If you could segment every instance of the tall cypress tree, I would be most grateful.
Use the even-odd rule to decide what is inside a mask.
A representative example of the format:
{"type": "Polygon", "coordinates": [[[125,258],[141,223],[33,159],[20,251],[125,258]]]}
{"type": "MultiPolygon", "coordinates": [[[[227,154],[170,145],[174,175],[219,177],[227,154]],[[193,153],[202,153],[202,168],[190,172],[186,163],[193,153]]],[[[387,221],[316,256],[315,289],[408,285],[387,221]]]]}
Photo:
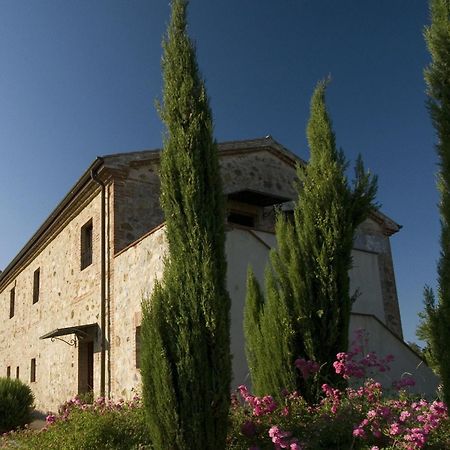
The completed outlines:
{"type": "Polygon", "coordinates": [[[224,201],[219,170],[217,145],[213,137],[213,123],[204,84],[199,74],[194,46],[188,36],[186,28],[187,0],[173,0],[171,18],[163,45],[164,52],[162,64],[164,80],[163,103],[160,114],[166,127],[161,162],[161,203],[166,217],[166,236],[168,247],[162,280],[156,286],[150,299],[143,304],[142,341],[142,376],[144,401],[153,445],[159,449],[223,449],[225,445],[230,394],[231,362],[229,343],[229,320],[230,301],[226,288],[226,267],[224,243],[224,201]]]}
{"type": "Polygon", "coordinates": [[[428,105],[433,124],[436,130],[438,138],[437,151],[439,159],[438,187],[440,194],[441,238],[441,252],[438,264],[438,301],[436,302],[432,291],[426,288],[425,293],[425,311],[428,317],[430,336],[430,345],[433,356],[437,362],[444,389],[444,401],[450,406],[450,258],[450,64],[450,0],[431,0],[430,4],[431,18],[431,25],[425,29],[425,39],[433,61],[425,71],[425,78],[428,89],[428,105]]]}
{"type": "Polygon", "coordinates": [[[335,137],[325,103],[325,93],[327,82],[319,82],[312,97],[310,118],[307,129],[307,134],[310,151],[310,161],[306,167],[298,166],[298,198],[295,205],[293,224],[279,215],[276,226],[277,249],[270,252],[271,269],[266,271],[266,290],[264,298],[252,273],[249,274],[244,328],[247,340],[247,354],[255,393],[278,395],[284,389],[299,389],[310,402],[316,400],[318,393],[317,388],[325,381],[336,382],[331,365],[337,352],[347,350],[350,314],[353,299],[349,291],[349,272],[352,263],[351,254],[355,229],[368,215],[373,205],[377,188],[376,179],[365,173],[361,159],[356,163],[354,186],[350,187],[345,173],[347,164],[343,153],[336,148],[335,137]],[[293,365],[298,356],[321,364],[321,370],[314,382],[302,378],[293,365]]]}

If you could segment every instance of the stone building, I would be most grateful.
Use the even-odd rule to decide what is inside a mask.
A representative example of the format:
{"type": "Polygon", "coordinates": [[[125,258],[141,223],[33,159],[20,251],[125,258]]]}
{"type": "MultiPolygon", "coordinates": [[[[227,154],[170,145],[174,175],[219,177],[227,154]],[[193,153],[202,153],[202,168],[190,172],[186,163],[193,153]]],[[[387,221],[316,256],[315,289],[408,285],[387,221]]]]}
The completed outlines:
{"type": "MultiPolygon", "coordinates": [[[[37,408],[54,411],[60,403],[77,393],[89,392],[110,397],[130,397],[140,386],[139,359],[139,334],[141,319],[141,300],[150,294],[155,279],[162,273],[165,244],[163,214],[159,204],[159,151],[144,151],[105,156],[96,159],[14,259],[0,274],[0,373],[4,376],[16,377],[30,384],[36,398],[37,408]]],[[[296,163],[305,163],[268,136],[262,139],[223,143],[219,145],[221,170],[227,202],[227,229],[228,287],[232,301],[232,347],[235,385],[248,381],[244,350],[242,322],[247,266],[251,263],[257,276],[262,280],[269,249],[274,246],[274,205],[288,204],[295,196],[293,185],[296,163]]],[[[428,382],[429,370],[415,353],[403,342],[401,325],[389,239],[401,227],[378,211],[361,225],[356,235],[354,249],[354,267],[351,272],[352,289],[358,288],[361,294],[354,305],[351,329],[362,327],[369,331],[372,348],[381,354],[394,353],[398,357],[392,374],[397,376],[407,370],[419,376],[418,390],[434,389],[428,382]]]]}

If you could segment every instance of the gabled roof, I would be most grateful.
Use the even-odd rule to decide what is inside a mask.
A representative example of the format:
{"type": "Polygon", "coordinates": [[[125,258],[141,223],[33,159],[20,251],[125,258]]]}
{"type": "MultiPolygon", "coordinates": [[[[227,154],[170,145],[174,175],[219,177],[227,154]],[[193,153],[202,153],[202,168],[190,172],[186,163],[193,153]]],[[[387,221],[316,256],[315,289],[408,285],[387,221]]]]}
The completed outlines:
{"type": "MultiPolygon", "coordinates": [[[[306,164],[304,160],[283,146],[269,135],[265,137],[248,140],[227,141],[218,143],[218,150],[221,155],[243,154],[261,151],[268,151],[294,167],[297,163],[306,164]]],[[[126,164],[130,162],[146,161],[151,160],[159,160],[161,149],[148,150],[127,152],[105,155],[101,157],[105,162],[106,166],[113,166],[116,164],[126,164]]]]}
{"type": "MultiPolygon", "coordinates": [[[[31,259],[34,251],[40,243],[45,242],[46,237],[50,235],[62,215],[86,189],[95,190],[99,188],[92,179],[92,173],[107,174],[109,170],[135,162],[142,162],[151,160],[159,161],[161,149],[146,150],[113,154],[97,157],[35,233],[5,269],[0,272],[0,292],[13,277],[15,268],[31,259]]],[[[269,136],[248,140],[229,141],[217,144],[220,155],[229,155],[250,153],[262,151],[268,151],[294,168],[298,164],[306,164],[306,162],[269,136]]],[[[389,235],[398,231],[401,227],[382,213],[374,212],[374,218],[380,223],[388,224],[388,229],[392,230],[389,235]]]]}
{"type": "Polygon", "coordinates": [[[372,211],[369,216],[371,218],[381,226],[388,237],[399,231],[403,227],[387,216],[378,209],[372,211]]]}

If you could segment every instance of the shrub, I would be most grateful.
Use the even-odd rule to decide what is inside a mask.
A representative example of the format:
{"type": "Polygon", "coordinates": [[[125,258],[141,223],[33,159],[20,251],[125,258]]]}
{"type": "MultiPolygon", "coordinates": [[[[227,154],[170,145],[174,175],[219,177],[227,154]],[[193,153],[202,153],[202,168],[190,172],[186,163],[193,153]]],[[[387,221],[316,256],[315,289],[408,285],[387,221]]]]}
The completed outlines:
{"type": "MultiPolygon", "coordinates": [[[[374,353],[363,354],[361,347],[356,347],[351,352],[338,354],[333,366],[337,374],[349,380],[354,387],[338,389],[326,384],[322,384],[322,399],[314,405],[308,404],[298,392],[284,393],[282,398],[275,400],[271,396],[258,397],[251,395],[245,386],[239,386],[239,397],[235,396],[232,404],[231,425],[228,443],[228,450],[263,450],[267,449],[312,450],[345,449],[362,450],[401,449],[408,450],[423,449],[434,450],[450,448],[450,422],[445,404],[439,401],[430,402],[411,395],[404,389],[411,385],[411,380],[394,383],[394,387],[400,392],[391,391],[390,396],[383,392],[382,384],[366,376],[376,371],[383,373],[389,369],[389,363],[393,357],[380,358],[374,353]]],[[[318,368],[316,363],[298,358],[296,365],[303,377],[314,377],[318,368]]]]}
{"type": "Polygon", "coordinates": [[[34,402],[34,396],[29,386],[17,379],[4,378],[0,378],[0,434],[22,426],[29,422],[30,420],[34,402]]]}
{"type": "Polygon", "coordinates": [[[114,402],[99,398],[92,404],[85,403],[82,399],[76,397],[61,405],[59,415],[47,415],[47,426],[39,432],[28,430],[6,435],[0,443],[0,447],[10,448],[17,447],[24,449],[38,449],[36,448],[75,450],[108,449],[138,449],[152,448],[150,444],[142,406],[140,400],[136,398],[129,402],[120,401],[114,402]]]}

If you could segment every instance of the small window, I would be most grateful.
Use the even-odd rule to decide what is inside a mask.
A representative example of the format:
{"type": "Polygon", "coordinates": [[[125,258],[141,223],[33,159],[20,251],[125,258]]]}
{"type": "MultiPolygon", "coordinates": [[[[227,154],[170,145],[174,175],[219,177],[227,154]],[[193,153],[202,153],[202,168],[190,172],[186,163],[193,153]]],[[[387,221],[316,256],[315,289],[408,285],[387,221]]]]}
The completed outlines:
{"type": "Polygon", "coordinates": [[[137,326],[135,332],[135,338],[136,350],[135,354],[136,360],[136,368],[140,369],[141,365],[141,326],[137,326]]]}
{"type": "Polygon", "coordinates": [[[15,311],[15,287],[13,287],[10,291],[10,307],[9,318],[10,318],[14,317],[15,311]]]}
{"type": "Polygon", "coordinates": [[[7,378],[10,378],[11,376],[11,366],[7,366],[7,369],[6,374],[7,378]]]}
{"type": "Polygon", "coordinates": [[[255,217],[251,215],[246,214],[239,212],[230,212],[228,215],[228,222],[231,223],[247,227],[251,227],[254,228],[255,224],[255,217]]]}
{"type": "Polygon", "coordinates": [[[16,379],[19,379],[19,366],[17,366],[16,369],[16,379]]]}
{"type": "Polygon", "coordinates": [[[30,374],[30,382],[35,382],[36,380],[36,359],[34,358],[31,359],[30,374]]]}
{"type": "Polygon", "coordinates": [[[84,225],[81,229],[81,270],[82,270],[92,264],[93,239],[93,228],[92,219],[84,225]]]}
{"type": "Polygon", "coordinates": [[[33,304],[37,303],[39,301],[40,281],[40,268],[38,268],[38,269],[34,271],[33,288],[33,304]]]}

